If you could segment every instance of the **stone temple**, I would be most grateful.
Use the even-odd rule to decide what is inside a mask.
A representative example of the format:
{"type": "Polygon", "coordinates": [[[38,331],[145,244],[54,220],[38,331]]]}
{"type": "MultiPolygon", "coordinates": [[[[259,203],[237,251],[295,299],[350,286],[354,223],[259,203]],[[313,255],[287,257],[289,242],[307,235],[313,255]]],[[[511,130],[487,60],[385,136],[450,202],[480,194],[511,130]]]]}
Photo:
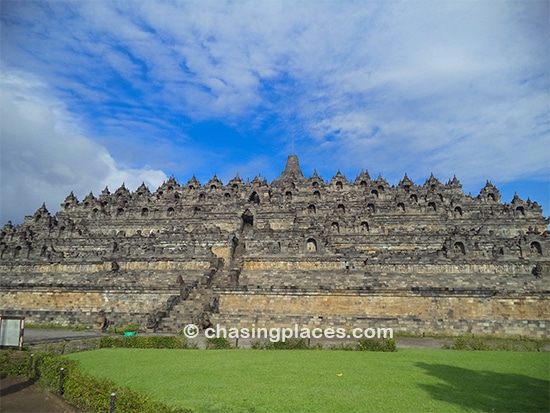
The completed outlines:
{"type": "Polygon", "coordinates": [[[457,178],[443,184],[432,175],[420,186],[406,176],[394,187],[380,176],[374,180],[364,171],[351,181],[339,172],[328,182],[315,173],[309,179],[303,175],[296,155],[290,155],[280,176],[271,183],[259,178],[245,182],[237,176],[225,184],[215,176],[203,185],[194,177],[182,186],[172,177],[152,193],[144,184],[132,192],[123,185],[111,194],[107,188],[97,197],[91,193],[80,202],[71,192],[53,217],[43,205],[20,225],[5,224],[1,231],[0,258],[0,313],[5,316],[25,316],[27,322],[47,324],[93,324],[99,315],[116,327],[135,322],[145,329],[177,333],[188,323],[234,327],[276,327],[298,325],[305,327],[392,327],[396,332],[461,334],[465,333],[549,337],[550,248],[549,223],[538,203],[516,197],[509,203],[503,203],[498,189],[488,182],[476,197],[465,194],[457,178]]]}

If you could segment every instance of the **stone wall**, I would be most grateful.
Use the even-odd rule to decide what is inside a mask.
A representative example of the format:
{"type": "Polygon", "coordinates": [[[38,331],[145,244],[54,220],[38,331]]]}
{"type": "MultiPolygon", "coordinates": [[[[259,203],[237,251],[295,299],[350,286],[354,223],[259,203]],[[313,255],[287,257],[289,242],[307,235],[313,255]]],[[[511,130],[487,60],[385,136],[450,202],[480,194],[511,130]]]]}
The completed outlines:
{"type": "Polygon", "coordinates": [[[190,321],[281,324],[290,323],[352,326],[365,320],[389,321],[405,331],[512,334],[548,336],[548,307],[550,268],[550,243],[549,222],[538,203],[515,196],[510,203],[503,203],[498,189],[488,181],[477,197],[466,195],[456,177],[444,184],[432,175],[420,186],[405,176],[396,186],[363,171],[352,181],[339,172],[327,182],[315,173],[306,179],[295,156],[291,154],[280,176],[270,184],[259,177],[246,182],[237,176],[224,185],[216,176],[203,185],[194,178],[182,185],[172,177],[152,193],[144,184],[131,193],[124,185],[112,193],[107,188],[97,197],[91,193],[80,202],[71,192],[53,217],[44,204],[20,225],[5,224],[0,233],[0,314],[23,315],[34,323],[91,324],[101,310],[116,325],[135,323],[166,331],[177,331],[190,321]]]}
{"type": "Polygon", "coordinates": [[[155,314],[173,296],[178,294],[178,290],[153,291],[147,292],[132,290],[96,290],[79,291],[75,288],[69,291],[57,288],[36,288],[29,291],[0,290],[2,301],[2,314],[6,316],[20,315],[25,316],[27,322],[35,324],[84,325],[92,325],[99,312],[103,311],[111,326],[122,326],[132,323],[139,323],[144,329],[148,314],[155,314]]]}
{"type": "Polygon", "coordinates": [[[426,333],[464,334],[519,335],[543,338],[548,336],[548,308],[550,303],[546,295],[519,296],[488,296],[481,293],[467,295],[436,293],[426,296],[411,293],[405,294],[393,292],[365,294],[333,293],[245,292],[247,293],[225,292],[220,295],[220,313],[212,318],[212,323],[227,327],[287,327],[297,324],[301,327],[327,327],[364,328],[372,327],[392,328],[394,333],[403,332],[419,334],[426,333]]]}

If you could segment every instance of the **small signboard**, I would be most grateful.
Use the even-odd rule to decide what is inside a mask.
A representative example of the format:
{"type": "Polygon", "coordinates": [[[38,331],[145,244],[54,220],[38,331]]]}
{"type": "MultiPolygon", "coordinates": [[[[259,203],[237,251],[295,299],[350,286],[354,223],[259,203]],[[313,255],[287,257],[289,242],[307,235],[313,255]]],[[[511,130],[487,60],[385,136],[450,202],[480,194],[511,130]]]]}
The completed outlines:
{"type": "Polygon", "coordinates": [[[16,348],[21,349],[23,344],[24,328],[24,317],[6,317],[0,316],[0,348],[16,348]]]}

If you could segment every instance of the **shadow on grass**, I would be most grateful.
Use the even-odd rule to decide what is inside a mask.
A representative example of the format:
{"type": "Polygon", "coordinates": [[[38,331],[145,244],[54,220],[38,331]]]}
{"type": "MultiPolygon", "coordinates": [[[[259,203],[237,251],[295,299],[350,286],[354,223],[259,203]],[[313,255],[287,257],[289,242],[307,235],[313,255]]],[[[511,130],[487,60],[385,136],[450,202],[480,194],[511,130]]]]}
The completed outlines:
{"type": "Polygon", "coordinates": [[[439,384],[421,384],[420,386],[429,393],[434,399],[458,405],[468,409],[499,412],[545,412],[550,411],[550,381],[517,374],[506,374],[487,371],[476,371],[448,365],[438,364],[417,363],[416,365],[424,369],[430,375],[446,382],[439,384]]]}

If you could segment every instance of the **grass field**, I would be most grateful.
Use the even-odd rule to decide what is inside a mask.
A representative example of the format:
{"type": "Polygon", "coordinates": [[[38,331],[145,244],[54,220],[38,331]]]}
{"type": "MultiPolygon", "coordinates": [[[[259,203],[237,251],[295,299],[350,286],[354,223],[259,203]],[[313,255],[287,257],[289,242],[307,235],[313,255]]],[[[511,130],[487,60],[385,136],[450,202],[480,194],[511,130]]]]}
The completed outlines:
{"type": "Polygon", "coordinates": [[[125,349],[119,348],[98,350],[72,354],[66,357],[79,361],[84,369],[96,376],[109,378],[119,385],[124,385],[170,405],[188,408],[196,412],[330,412],[374,411],[409,412],[415,411],[450,412],[476,411],[507,412],[550,411],[550,353],[483,352],[415,349],[402,349],[395,353],[289,350],[272,351],[250,350],[179,350],[125,349]]]}

